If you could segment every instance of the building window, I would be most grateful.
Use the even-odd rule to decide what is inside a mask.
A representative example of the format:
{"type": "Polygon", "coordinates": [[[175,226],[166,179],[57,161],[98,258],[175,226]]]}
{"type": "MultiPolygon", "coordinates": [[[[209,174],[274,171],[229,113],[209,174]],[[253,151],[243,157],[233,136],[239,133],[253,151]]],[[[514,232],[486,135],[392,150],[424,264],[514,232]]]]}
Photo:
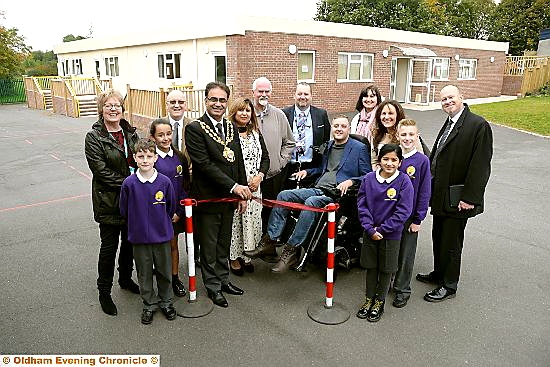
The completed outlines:
{"type": "Polygon", "coordinates": [[[61,60],[62,71],[62,75],[64,76],[71,75],[82,75],[83,73],[82,67],[82,63],[81,59],[64,59],[66,60],[61,60]]]}
{"type": "Polygon", "coordinates": [[[315,51],[298,51],[298,65],[297,76],[298,82],[314,82],[315,57],[315,51]]]}
{"type": "Polygon", "coordinates": [[[476,79],[477,60],[475,59],[460,59],[459,62],[459,68],[458,79],[476,79]]]}
{"type": "Polygon", "coordinates": [[[81,75],[82,73],[82,64],[81,59],[73,59],[72,62],[72,74],[75,75],[81,75]]]}
{"type": "Polygon", "coordinates": [[[109,58],[105,58],[105,62],[106,74],[108,76],[114,77],[115,76],[119,76],[119,72],[118,57],[107,57],[109,58]]]}
{"type": "Polygon", "coordinates": [[[338,74],[337,78],[339,82],[344,81],[372,81],[373,67],[373,54],[357,53],[338,53],[338,74]]]}
{"type": "Polygon", "coordinates": [[[433,61],[433,67],[432,71],[431,80],[448,80],[449,75],[449,71],[450,59],[448,58],[434,58],[433,61]]]}
{"type": "Polygon", "coordinates": [[[158,69],[160,78],[173,79],[182,77],[180,72],[181,68],[180,63],[181,54],[177,53],[176,54],[171,53],[167,54],[162,54],[158,55],[158,69]]]}

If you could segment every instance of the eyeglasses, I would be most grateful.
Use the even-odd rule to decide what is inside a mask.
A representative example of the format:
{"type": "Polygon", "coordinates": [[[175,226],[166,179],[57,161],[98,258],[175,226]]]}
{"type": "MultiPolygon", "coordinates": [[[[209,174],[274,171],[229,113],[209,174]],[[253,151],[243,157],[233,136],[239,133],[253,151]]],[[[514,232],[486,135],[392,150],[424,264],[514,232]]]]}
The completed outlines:
{"type": "Polygon", "coordinates": [[[224,104],[228,102],[227,98],[209,97],[205,98],[212,103],[215,103],[220,102],[218,103],[224,104]]]}
{"type": "Polygon", "coordinates": [[[103,108],[108,109],[109,109],[109,110],[114,108],[115,109],[121,109],[122,107],[122,105],[120,104],[105,104],[103,107],[103,108]]]}
{"type": "Polygon", "coordinates": [[[184,100],[171,100],[166,102],[172,105],[175,105],[176,103],[180,105],[182,105],[188,102],[184,100]]]}

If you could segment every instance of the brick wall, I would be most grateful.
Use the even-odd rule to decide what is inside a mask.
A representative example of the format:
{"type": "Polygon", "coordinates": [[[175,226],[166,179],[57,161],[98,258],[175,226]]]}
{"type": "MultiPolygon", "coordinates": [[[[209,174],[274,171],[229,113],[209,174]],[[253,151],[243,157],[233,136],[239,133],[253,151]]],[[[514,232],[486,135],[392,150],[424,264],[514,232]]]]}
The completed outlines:
{"type": "Polygon", "coordinates": [[[338,52],[361,52],[374,54],[373,80],[383,95],[388,97],[390,85],[391,56],[403,56],[397,48],[390,49],[390,45],[409,47],[429,48],[439,56],[450,58],[450,76],[448,81],[433,82],[437,90],[448,84],[455,84],[460,88],[466,98],[477,98],[501,95],[503,71],[506,55],[502,52],[429,46],[418,44],[403,44],[390,42],[307,35],[247,31],[245,35],[231,35],[226,37],[227,65],[227,84],[233,84],[233,96],[251,96],[251,86],[254,79],[264,75],[273,82],[272,103],[280,108],[292,104],[297,78],[297,53],[293,55],[288,52],[288,46],[292,44],[297,46],[298,50],[315,50],[315,82],[312,86],[313,90],[313,104],[325,108],[331,113],[353,111],[361,89],[370,83],[360,82],[337,83],[337,74],[338,52]],[[462,58],[474,58],[478,60],[476,80],[457,80],[458,70],[458,62],[453,59],[457,53],[462,58]],[[386,49],[390,50],[389,56],[385,59],[381,52],[386,49]],[[495,58],[494,63],[489,62],[491,55],[495,58]]]}
{"type": "Polygon", "coordinates": [[[502,94],[504,95],[508,95],[515,96],[519,93],[521,92],[521,88],[523,77],[523,75],[506,75],[503,77],[503,81],[502,94]]]}

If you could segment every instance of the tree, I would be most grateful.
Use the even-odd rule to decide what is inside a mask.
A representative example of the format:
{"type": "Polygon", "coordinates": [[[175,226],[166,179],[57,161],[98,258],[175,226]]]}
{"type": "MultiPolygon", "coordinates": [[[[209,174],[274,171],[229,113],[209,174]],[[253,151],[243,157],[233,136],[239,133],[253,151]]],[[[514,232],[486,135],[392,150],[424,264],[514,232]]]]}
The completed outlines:
{"type": "Polygon", "coordinates": [[[49,75],[57,75],[57,56],[51,51],[33,51],[23,62],[24,74],[32,76],[49,75]]]}
{"type": "Polygon", "coordinates": [[[521,55],[526,51],[537,50],[540,31],[546,28],[550,28],[550,0],[502,0],[496,10],[494,18],[494,27],[490,39],[497,41],[505,41],[510,42],[509,53],[513,55],[521,55]]]}
{"type": "MultiPolygon", "coordinates": [[[[80,36],[74,36],[73,34],[69,34],[65,36],[64,35],[63,40],[62,38],[63,42],[69,42],[85,39],[88,37],[80,36]]],[[[91,28],[90,31],[91,33],[91,28]]]]}
{"type": "Polygon", "coordinates": [[[25,43],[25,38],[18,34],[18,28],[12,28],[8,29],[1,25],[0,26],[0,79],[6,79],[20,76],[22,71],[22,61],[28,56],[30,49],[25,43]]]}

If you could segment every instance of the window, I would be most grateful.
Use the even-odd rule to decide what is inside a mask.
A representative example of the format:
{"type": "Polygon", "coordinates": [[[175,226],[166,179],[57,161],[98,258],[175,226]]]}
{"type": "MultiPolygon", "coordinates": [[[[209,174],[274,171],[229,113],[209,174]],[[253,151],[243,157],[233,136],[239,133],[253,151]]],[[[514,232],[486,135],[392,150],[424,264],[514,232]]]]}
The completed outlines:
{"type": "Polygon", "coordinates": [[[82,73],[82,64],[81,59],[73,59],[72,62],[72,74],[77,75],[81,75],[82,73]]]}
{"type": "Polygon", "coordinates": [[[315,51],[298,51],[298,63],[297,78],[299,82],[314,82],[315,57],[315,51]]]}
{"type": "Polygon", "coordinates": [[[66,60],[61,60],[62,72],[63,76],[72,75],[79,75],[83,74],[82,67],[82,63],[81,59],[64,59],[66,60]]]}
{"type": "Polygon", "coordinates": [[[433,61],[433,67],[432,71],[431,80],[448,80],[449,75],[449,71],[450,59],[448,58],[434,58],[433,61]]]}
{"type": "Polygon", "coordinates": [[[357,53],[338,53],[338,75],[337,77],[338,81],[371,81],[373,72],[373,54],[357,53]]]}
{"type": "Polygon", "coordinates": [[[459,62],[459,68],[458,79],[475,79],[476,77],[477,61],[476,59],[460,59],[459,62]]]}
{"type": "Polygon", "coordinates": [[[158,55],[158,67],[159,77],[162,78],[171,79],[180,78],[181,76],[180,72],[181,68],[180,63],[181,54],[177,53],[176,54],[170,53],[168,54],[162,54],[158,55]]]}
{"type": "Polygon", "coordinates": [[[111,77],[115,76],[119,76],[119,72],[118,57],[107,57],[109,58],[105,58],[105,63],[106,75],[111,77]]]}

